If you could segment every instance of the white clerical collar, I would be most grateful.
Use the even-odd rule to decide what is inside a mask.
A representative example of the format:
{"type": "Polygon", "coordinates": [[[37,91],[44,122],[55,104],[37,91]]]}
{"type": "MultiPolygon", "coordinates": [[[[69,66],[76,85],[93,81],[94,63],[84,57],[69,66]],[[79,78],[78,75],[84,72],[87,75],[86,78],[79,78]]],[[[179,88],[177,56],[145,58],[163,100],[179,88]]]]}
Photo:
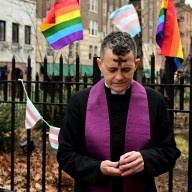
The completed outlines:
{"type": "Polygon", "coordinates": [[[106,83],[105,81],[105,86],[110,89],[111,93],[111,94],[118,95],[125,95],[126,91],[130,86],[125,90],[121,92],[117,92],[109,88],[109,87],[106,83]]]}

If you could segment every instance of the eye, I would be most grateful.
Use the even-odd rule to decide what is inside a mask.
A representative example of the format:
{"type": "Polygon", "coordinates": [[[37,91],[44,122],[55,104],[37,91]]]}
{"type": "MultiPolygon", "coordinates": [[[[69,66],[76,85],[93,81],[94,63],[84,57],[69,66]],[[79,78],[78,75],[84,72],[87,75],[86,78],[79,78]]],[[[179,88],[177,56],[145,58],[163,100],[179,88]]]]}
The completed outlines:
{"type": "Polygon", "coordinates": [[[129,72],[133,69],[129,68],[124,68],[120,71],[127,73],[125,72],[129,72]]]}
{"type": "Polygon", "coordinates": [[[108,70],[110,73],[114,73],[119,69],[115,68],[108,68],[108,70]]]}

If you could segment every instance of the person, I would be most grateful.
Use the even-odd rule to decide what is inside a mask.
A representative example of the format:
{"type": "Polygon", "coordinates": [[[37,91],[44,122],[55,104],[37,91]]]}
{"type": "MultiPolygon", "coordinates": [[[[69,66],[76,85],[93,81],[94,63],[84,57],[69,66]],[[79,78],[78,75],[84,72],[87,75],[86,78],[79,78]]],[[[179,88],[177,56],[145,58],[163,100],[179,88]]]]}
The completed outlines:
{"type": "Polygon", "coordinates": [[[163,95],[157,91],[148,87],[144,87],[133,79],[134,73],[140,62],[137,58],[137,48],[134,40],[127,32],[112,32],[104,38],[101,45],[100,56],[97,60],[98,66],[104,77],[94,86],[75,93],[70,100],[67,113],[65,114],[64,121],[59,134],[59,145],[57,155],[57,160],[62,170],[69,174],[75,180],[74,189],[75,192],[156,192],[156,187],[153,178],[172,169],[175,165],[177,159],[180,155],[180,151],[176,146],[173,128],[169,118],[168,113],[163,95]]]}

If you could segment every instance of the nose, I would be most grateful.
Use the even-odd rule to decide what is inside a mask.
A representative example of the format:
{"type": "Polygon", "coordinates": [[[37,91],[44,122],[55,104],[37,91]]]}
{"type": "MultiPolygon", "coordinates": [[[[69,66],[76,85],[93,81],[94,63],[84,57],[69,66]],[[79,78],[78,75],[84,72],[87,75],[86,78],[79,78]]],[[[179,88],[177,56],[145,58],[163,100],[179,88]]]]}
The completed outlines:
{"type": "Polygon", "coordinates": [[[115,78],[119,81],[123,79],[124,77],[124,76],[120,70],[118,70],[117,75],[116,73],[115,78]]]}

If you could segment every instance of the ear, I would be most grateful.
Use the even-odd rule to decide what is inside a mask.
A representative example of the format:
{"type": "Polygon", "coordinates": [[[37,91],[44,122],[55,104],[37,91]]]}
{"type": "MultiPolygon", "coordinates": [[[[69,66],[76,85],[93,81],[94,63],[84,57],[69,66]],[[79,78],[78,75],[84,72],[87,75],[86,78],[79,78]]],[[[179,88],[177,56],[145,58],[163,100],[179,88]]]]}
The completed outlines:
{"type": "Polygon", "coordinates": [[[100,70],[102,73],[102,62],[100,58],[97,58],[97,63],[100,70]]]}
{"type": "Polygon", "coordinates": [[[138,67],[140,63],[140,59],[138,59],[140,58],[136,59],[135,64],[135,69],[137,69],[137,67],[138,67]]]}

